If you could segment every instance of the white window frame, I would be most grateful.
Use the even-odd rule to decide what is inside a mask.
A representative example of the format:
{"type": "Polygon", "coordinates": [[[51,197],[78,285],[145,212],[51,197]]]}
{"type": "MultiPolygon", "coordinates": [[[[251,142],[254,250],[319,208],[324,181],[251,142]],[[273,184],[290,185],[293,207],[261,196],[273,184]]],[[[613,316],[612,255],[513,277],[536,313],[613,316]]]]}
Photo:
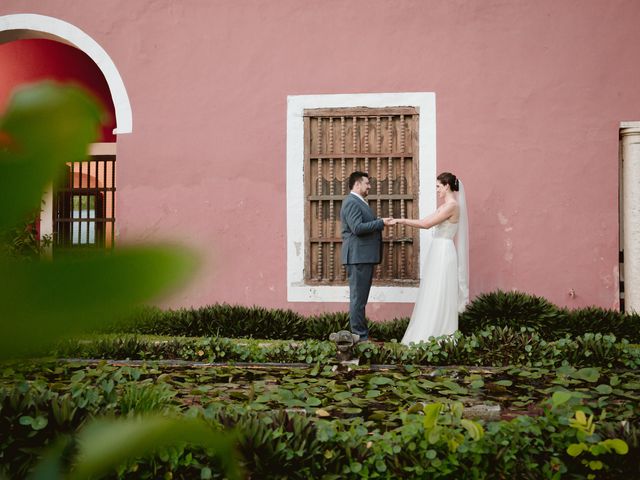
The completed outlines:
{"type": "MultiPolygon", "coordinates": [[[[304,277],[305,258],[304,177],[304,122],[303,113],[305,109],[322,108],[361,107],[379,108],[403,106],[416,108],[419,114],[418,138],[419,142],[419,169],[418,208],[421,215],[436,210],[435,178],[436,174],[436,113],[434,92],[405,93],[349,94],[319,95],[296,95],[287,97],[287,297],[289,302],[349,302],[349,286],[306,285],[304,277]]],[[[418,287],[391,286],[372,286],[368,302],[395,303],[415,302],[418,287]]],[[[420,278],[422,274],[424,261],[431,237],[425,229],[420,231],[420,278]]]]}

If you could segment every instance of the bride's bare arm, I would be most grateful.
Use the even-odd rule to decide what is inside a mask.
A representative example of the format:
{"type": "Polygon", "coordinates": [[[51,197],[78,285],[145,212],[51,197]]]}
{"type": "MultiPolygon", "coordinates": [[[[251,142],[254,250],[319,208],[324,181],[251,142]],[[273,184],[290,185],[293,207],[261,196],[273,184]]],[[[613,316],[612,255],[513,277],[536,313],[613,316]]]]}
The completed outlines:
{"type": "Polygon", "coordinates": [[[421,219],[396,219],[396,223],[406,225],[411,227],[427,229],[439,224],[452,217],[456,213],[457,205],[454,203],[448,203],[443,205],[433,213],[421,219]]]}

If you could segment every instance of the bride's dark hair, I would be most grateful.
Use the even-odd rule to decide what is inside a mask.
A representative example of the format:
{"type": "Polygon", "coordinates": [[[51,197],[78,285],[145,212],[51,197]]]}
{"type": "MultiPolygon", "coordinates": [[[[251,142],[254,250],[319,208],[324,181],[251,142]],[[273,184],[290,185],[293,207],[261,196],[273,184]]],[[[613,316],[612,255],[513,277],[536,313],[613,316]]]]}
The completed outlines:
{"type": "Polygon", "coordinates": [[[453,174],[449,172],[443,172],[437,176],[437,180],[443,185],[449,185],[452,192],[453,191],[459,191],[459,183],[457,177],[453,174]]]}

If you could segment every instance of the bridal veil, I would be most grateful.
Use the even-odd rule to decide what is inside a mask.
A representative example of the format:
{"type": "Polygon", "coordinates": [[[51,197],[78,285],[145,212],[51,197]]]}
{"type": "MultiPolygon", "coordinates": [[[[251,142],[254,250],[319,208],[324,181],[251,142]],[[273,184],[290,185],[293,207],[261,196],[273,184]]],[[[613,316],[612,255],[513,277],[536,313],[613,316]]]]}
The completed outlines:
{"type": "Polygon", "coordinates": [[[468,217],[465,190],[462,182],[458,178],[459,188],[458,194],[459,216],[459,222],[456,240],[456,250],[458,261],[458,283],[459,287],[458,302],[458,312],[463,312],[469,301],[469,236],[468,217]]]}

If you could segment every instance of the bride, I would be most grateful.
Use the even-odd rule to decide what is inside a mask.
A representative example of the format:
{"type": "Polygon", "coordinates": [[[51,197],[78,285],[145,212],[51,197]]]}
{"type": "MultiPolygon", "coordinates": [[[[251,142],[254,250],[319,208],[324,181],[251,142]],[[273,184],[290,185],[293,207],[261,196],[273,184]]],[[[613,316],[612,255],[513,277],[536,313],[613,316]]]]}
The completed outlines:
{"type": "Polygon", "coordinates": [[[438,174],[436,187],[438,198],[444,200],[439,208],[432,214],[422,219],[397,219],[393,222],[416,228],[432,229],[433,238],[426,257],[416,303],[407,329],[402,340],[403,344],[417,343],[433,337],[452,334],[458,329],[458,312],[462,312],[469,300],[468,279],[468,224],[463,184],[450,172],[438,174]]]}

